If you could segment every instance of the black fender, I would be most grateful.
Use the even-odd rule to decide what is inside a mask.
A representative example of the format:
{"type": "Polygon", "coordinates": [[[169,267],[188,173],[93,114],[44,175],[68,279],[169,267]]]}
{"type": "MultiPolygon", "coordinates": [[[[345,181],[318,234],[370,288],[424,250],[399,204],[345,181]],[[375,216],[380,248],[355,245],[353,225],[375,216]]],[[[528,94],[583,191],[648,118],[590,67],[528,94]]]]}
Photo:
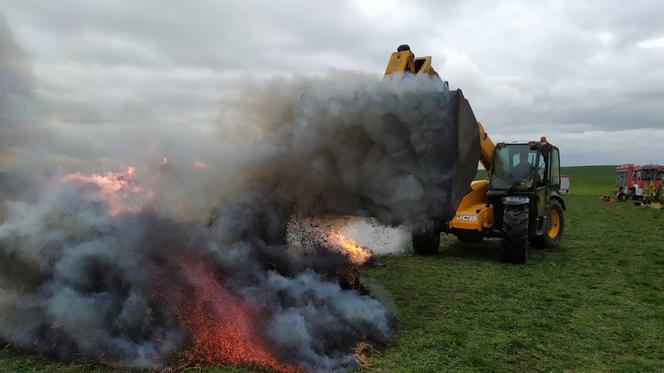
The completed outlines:
{"type": "Polygon", "coordinates": [[[510,206],[514,206],[525,205],[529,204],[530,200],[530,198],[525,196],[506,196],[501,199],[503,200],[502,201],[503,205],[510,206]]]}
{"type": "Polygon", "coordinates": [[[563,210],[566,211],[566,205],[562,197],[557,193],[552,193],[551,198],[551,200],[555,200],[554,199],[559,202],[563,210]]]}

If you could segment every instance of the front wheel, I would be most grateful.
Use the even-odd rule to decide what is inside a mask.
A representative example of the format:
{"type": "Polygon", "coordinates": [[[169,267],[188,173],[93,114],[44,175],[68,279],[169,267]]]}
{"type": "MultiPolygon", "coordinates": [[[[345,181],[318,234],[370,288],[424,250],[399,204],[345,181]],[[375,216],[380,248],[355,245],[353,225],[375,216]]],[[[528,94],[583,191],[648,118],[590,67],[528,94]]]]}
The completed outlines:
{"type": "Polygon", "coordinates": [[[527,255],[528,231],[528,204],[521,205],[505,206],[503,217],[502,260],[509,263],[525,263],[527,255]]]}

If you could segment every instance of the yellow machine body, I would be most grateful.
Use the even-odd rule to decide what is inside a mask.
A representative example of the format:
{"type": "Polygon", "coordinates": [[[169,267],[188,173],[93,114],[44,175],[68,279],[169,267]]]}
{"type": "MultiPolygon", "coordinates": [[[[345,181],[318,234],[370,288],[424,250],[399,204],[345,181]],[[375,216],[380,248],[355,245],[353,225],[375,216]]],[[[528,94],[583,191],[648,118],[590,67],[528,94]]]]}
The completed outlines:
{"type": "Polygon", "coordinates": [[[487,194],[489,183],[486,179],[471,182],[471,191],[462,200],[457,209],[455,217],[448,223],[449,229],[455,229],[475,231],[480,231],[491,228],[494,223],[493,207],[487,203],[487,194]]]}
{"type": "MultiPolygon", "coordinates": [[[[494,207],[488,204],[488,194],[489,180],[478,180],[471,183],[471,191],[462,200],[457,209],[455,217],[448,223],[448,227],[453,230],[468,230],[481,232],[483,230],[492,228],[494,224],[494,207]]],[[[478,131],[480,138],[480,161],[487,172],[489,178],[495,145],[486,132],[482,124],[478,122],[478,131]]]]}

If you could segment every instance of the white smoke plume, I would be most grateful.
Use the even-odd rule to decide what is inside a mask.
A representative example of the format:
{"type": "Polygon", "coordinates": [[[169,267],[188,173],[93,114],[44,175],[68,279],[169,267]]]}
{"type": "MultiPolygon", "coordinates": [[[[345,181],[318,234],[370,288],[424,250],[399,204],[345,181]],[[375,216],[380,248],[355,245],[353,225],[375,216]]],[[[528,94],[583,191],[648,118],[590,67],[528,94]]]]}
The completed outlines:
{"type": "Polygon", "coordinates": [[[361,245],[370,249],[374,254],[378,255],[399,254],[405,252],[410,242],[411,233],[407,226],[398,226],[396,227],[386,226],[372,219],[359,219],[355,218],[348,222],[344,229],[345,233],[352,239],[361,245]]]}
{"type": "Polygon", "coordinates": [[[291,219],[288,224],[287,234],[289,247],[306,253],[312,241],[322,246],[333,247],[336,243],[328,237],[330,231],[338,232],[378,256],[393,254],[403,254],[409,246],[412,231],[406,226],[389,226],[382,224],[374,218],[360,217],[320,216],[305,217],[299,216],[291,219]]]}

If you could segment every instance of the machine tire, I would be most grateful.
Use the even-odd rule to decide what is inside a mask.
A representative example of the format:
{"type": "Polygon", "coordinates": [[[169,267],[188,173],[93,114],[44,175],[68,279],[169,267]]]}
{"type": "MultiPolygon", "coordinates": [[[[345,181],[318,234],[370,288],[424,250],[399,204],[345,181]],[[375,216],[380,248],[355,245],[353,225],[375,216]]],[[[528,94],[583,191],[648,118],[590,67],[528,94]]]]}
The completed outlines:
{"type": "Polygon", "coordinates": [[[476,231],[471,231],[459,230],[454,233],[458,240],[462,242],[470,243],[474,243],[481,242],[483,238],[482,234],[480,232],[476,231]]]}
{"type": "Polygon", "coordinates": [[[564,228],[564,219],[563,210],[559,202],[555,200],[552,200],[547,211],[547,224],[544,230],[544,233],[541,238],[543,246],[549,248],[557,248],[560,244],[564,228]],[[555,215],[557,219],[551,217],[555,215]]]}
{"type": "Polygon", "coordinates": [[[562,237],[564,225],[564,217],[562,207],[558,201],[552,200],[550,203],[546,213],[547,221],[543,234],[533,237],[530,241],[532,245],[537,247],[554,249],[558,247],[562,237]],[[552,216],[554,213],[558,218],[553,220],[552,216]]]}
{"type": "Polygon", "coordinates": [[[412,232],[412,241],[413,251],[415,255],[433,255],[437,253],[440,245],[440,237],[441,233],[440,230],[434,229],[430,229],[417,232],[412,232]]]}
{"type": "Polygon", "coordinates": [[[515,206],[505,206],[503,217],[502,260],[509,263],[525,263],[527,255],[528,231],[528,209],[527,205],[519,205],[515,206]]]}

